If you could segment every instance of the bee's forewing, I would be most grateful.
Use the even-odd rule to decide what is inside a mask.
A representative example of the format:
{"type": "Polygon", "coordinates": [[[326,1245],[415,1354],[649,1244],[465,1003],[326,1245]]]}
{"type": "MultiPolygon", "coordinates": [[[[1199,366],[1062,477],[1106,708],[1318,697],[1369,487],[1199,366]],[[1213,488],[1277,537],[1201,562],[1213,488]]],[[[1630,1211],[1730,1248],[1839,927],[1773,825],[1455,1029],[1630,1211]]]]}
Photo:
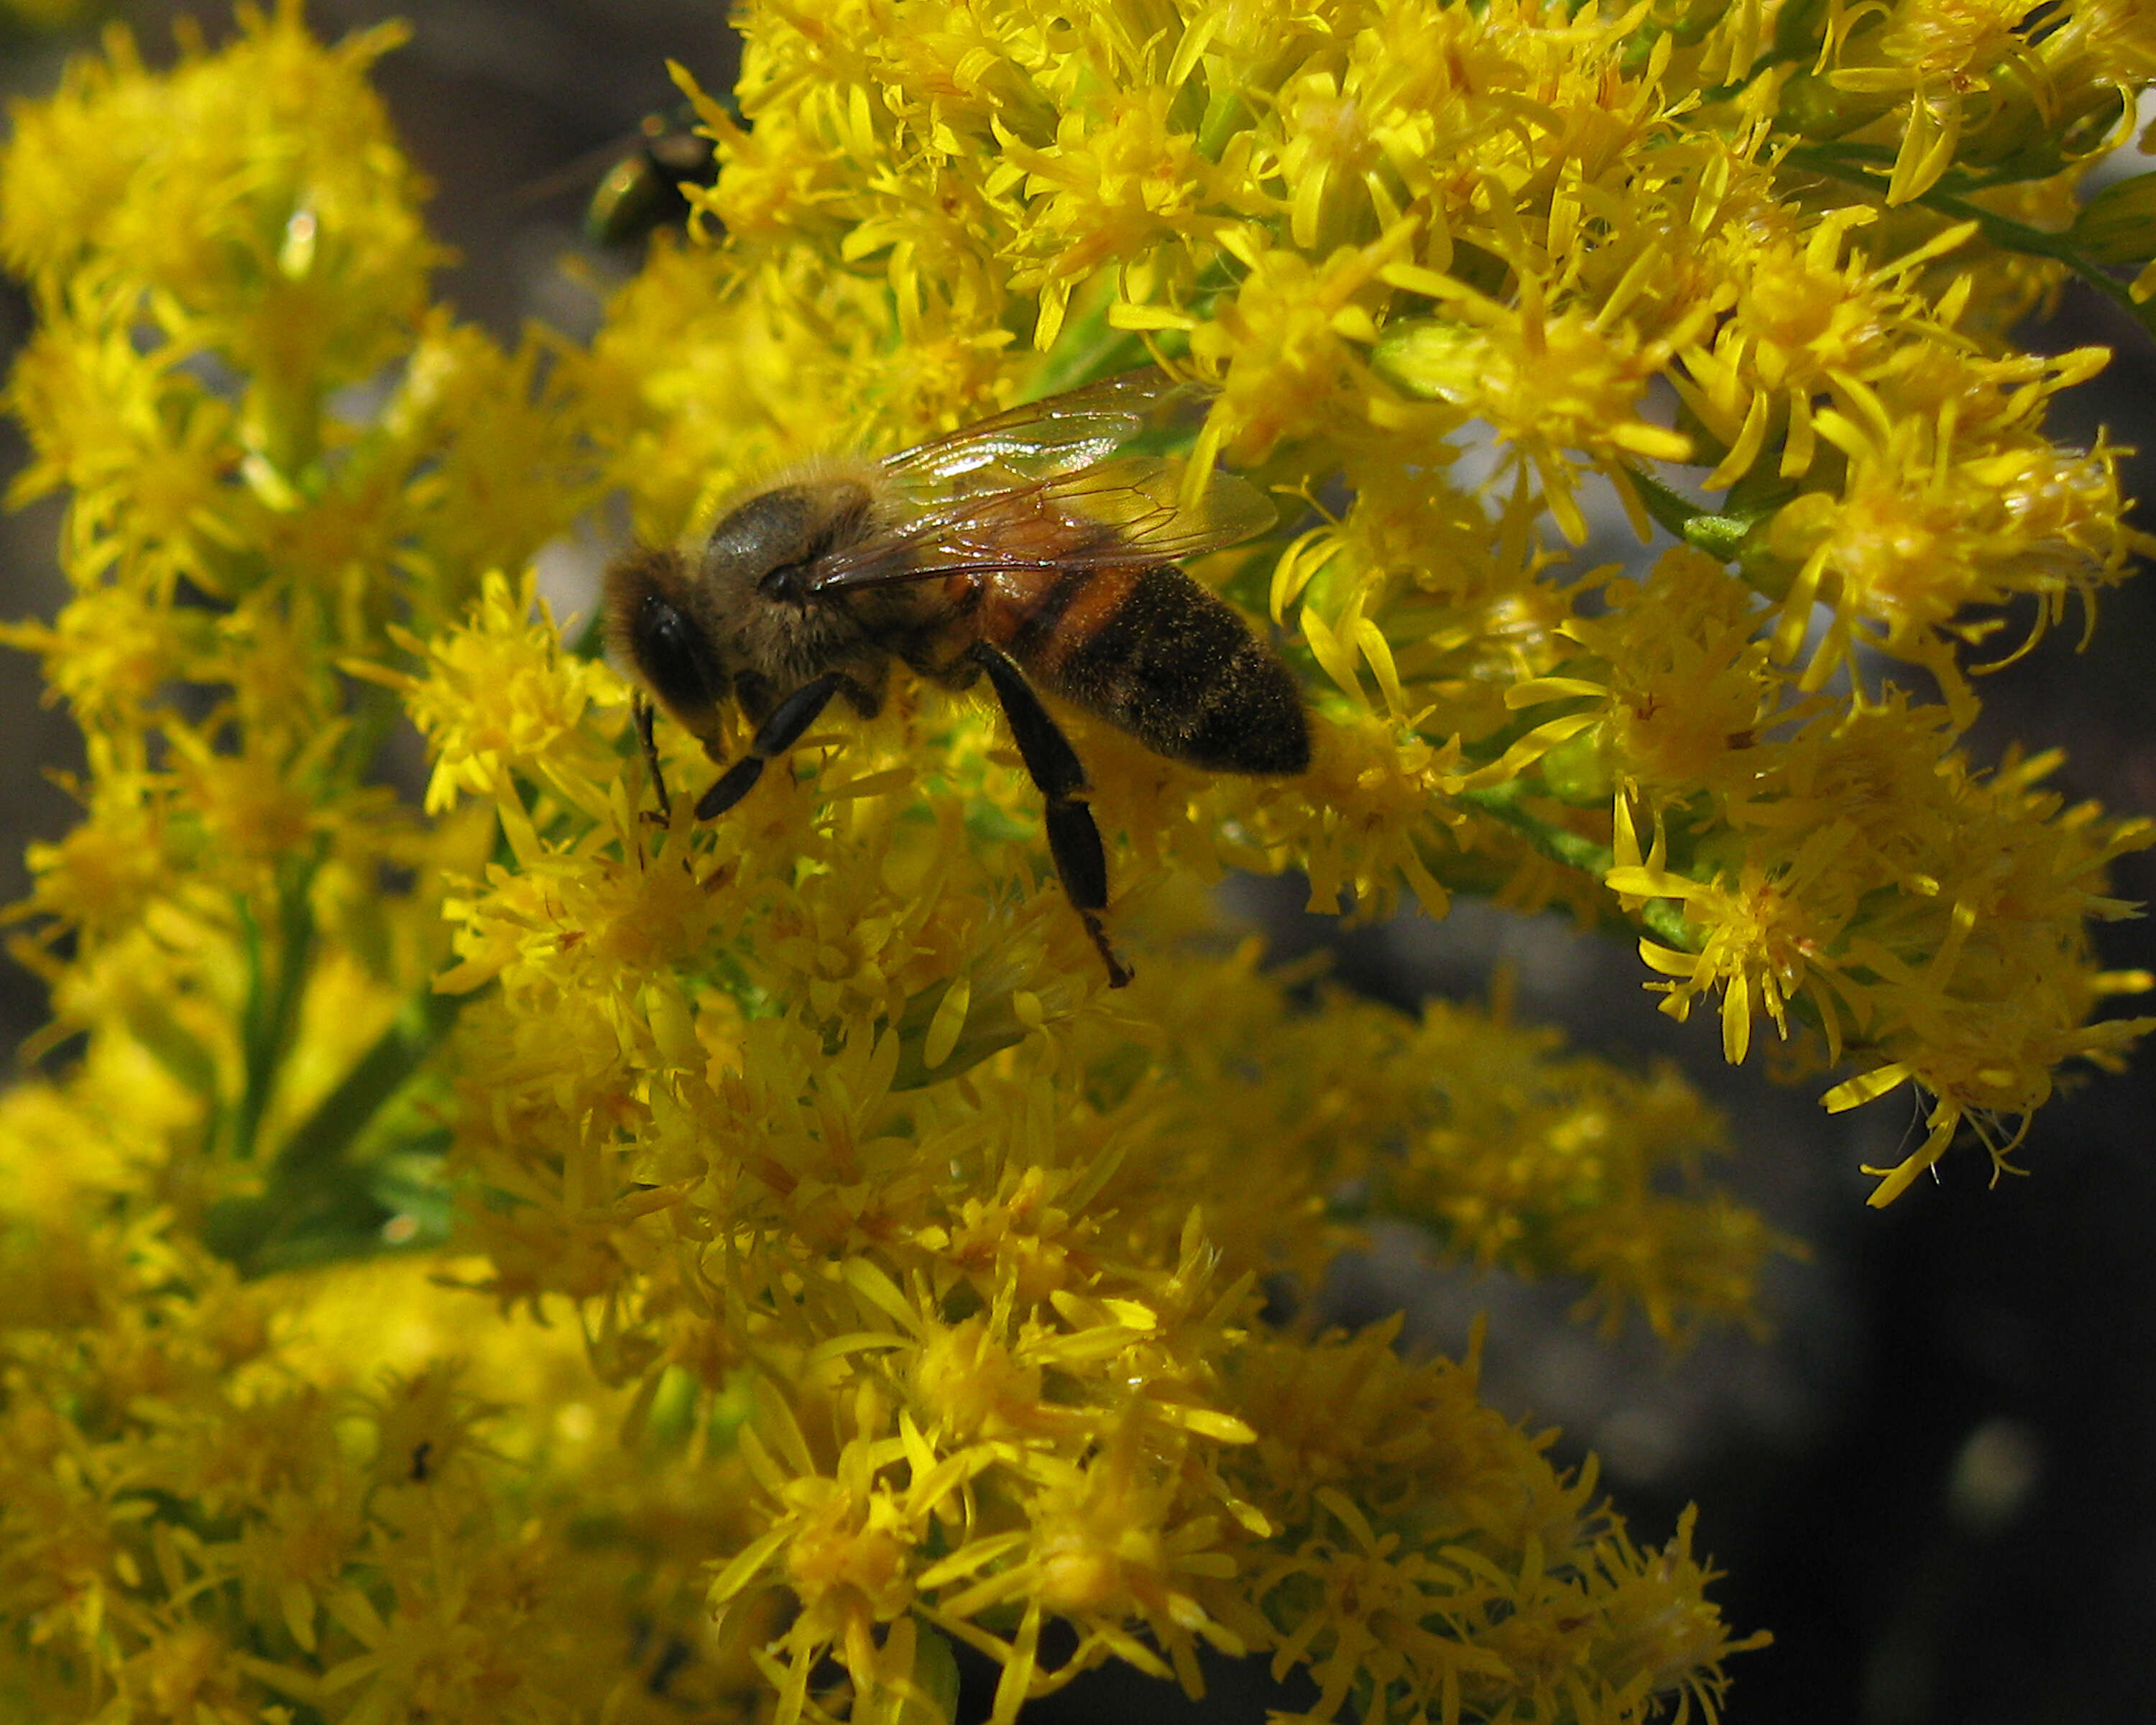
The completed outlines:
{"type": "Polygon", "coordinates": [[[1194,500],[1183,495],[1185,465],[1178,460],[1148,456],[1116,457],[1047,482],[1041,492],[1068,516],[1114,526],[1123,547],[1120,560],[1127,564],[1136,552],[1150,561],[1173,562],[1239,543],[1268,530],[1277,520],[1277,510],[1264,495],[1239,477],[1215,471],[1194,500]]]}
{"type": "Polygon", "coordinates": [[[882,469],[906,510],[888,531],[819,560],[812,585],[819,593],[959,573],[1039,568],[1122,567],[1171,562],[1239,542],[1270,526],[1276,512],[1254,487],[1217,473],[1195,501],[1182,496],[1184,464],[1176,459],[1117,453],[1144,429],[1210,399],[1211,389],[1147,368],[1009,410],[886,459],[882,469]]]}
{"type": "Polygon", "coordinates": [[[1010,409],[886,458],[885,471],[902,487],[933,485],[989,470],[1007,482],[1044,479],[1082,469],[1104,459],[1171,408],[1210,397],[1207,386],[1179,381],[1149,367],[1010,409]]]}
{"type": "Polygon", "coordinates": [[[1138,424],[1133,418],[1126,428],[1096,431],[1062,442],[1051,442],[1037,436],[958,435],[889,458],[884,465],[903,488],[910,488],[922,482],[946,482],[992,473],[1004,482],[1038,480],[1084,468],[1111,455],[1135,434],[1138,424]]]}
{"type": "Polygon", "coordinates": [[[821,559],[812,584],[819,593],[855,588],[881,583],[1009,570],[1114,568],[1172,563],[1242,542],[1270,527],[1277,513],[1264,495],[1239,478],[1215,473],[1199,499],[1187,501],[1181,495],[1182,464],[1159,457],[1115,457],[1059,476],[968,490],[921,509],[893,531],[821,559]]]}

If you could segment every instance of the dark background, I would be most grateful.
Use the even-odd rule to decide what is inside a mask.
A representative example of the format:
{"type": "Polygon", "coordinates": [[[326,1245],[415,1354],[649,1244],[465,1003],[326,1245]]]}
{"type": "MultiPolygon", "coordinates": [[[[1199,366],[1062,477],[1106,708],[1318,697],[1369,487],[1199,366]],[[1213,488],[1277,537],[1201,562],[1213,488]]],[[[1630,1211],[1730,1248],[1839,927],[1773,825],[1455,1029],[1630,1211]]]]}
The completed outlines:
{"type": "MultiPolygon", "coordinates": [[[[1687,1501],[1701,1505],[1698,1543],[1730,1572],[1715,1594],[1738,1629],[1771,1628],[1776,1645],[1733,1661],[1729,1717],[1747,1725],[1940,1725],[2156,1720],[2156,1058],[2088,1083],[2044,1111],[2019,1160],[2030,1176],[1989,1188],[1984,1159],[1964,1151],[1884,1214],[1866,1209],[1859,1163],[1893,1162],[1916,1122],[1893,1101],[1830,1120],[1811,1099],[1722,1066],[1712,1011],[1681,1029],[1650,1011],[1635,955],[1553,924],[1462,906],[1441,925],[1415,918],[1348,934],[1299,914],[1291,886],[1252,882],[1234,890],[1238,909],[1268,922],[1285,949],[1331,942],[1349,980],[1405,1006],[1430,993],[1479,996],[1496,962],[1513,967],[1523,1016],[1566,1024],[1579,1040],[1621,1055],[1673,1055],[1728,1111],[1740,1151],[1728,1178],[1815,1254],[1770,1281],[1771,1339],[1712,1338],[1671,1363],[1635,1329],[1610,1343],[1563,1321],[1578,1290],[1431,1271],[1407,1239],[1387,1239],[1327,1293],[1343,1318],[1410,1308],[1409,1345],[1458,1351],[1475,1311],[1491,1313],[1486,1384],[1498,1404],[1539,1425],[1562,1425],[1568,1455],[1594,1448],[1642,1542],[1665,1539],[1687,1501]]],[[[578,230],[583,197],[644,114],[673,100],[663,60],[681,59],[712,90],[731,83],[733,49],[717,0],[313,0],[310,17],[329,36],[401,13],[416,33],[379,71],[407,144],[438,184],[434,225],[462,254],[441,285],[462,314],[506,334],[531,316],[585,334],[598,301],[559,267],[572,254],[602,282],[634,266],[584,247],[578,230]],[[531,194],[583,162],[552,197],[531,194]]],[[[2156,731],[2149,719],[2156,588],[2143,580],[2106,598],[2093,645],[2077,654],[2078,618],[1984,690],[1987,712],[1971,749],[1989,761],[2010,741],[2068,751],[2059,788],[2123,813],[2156,814],[2156,731]]],[[[23,895],[22,845],[66,829],[73,806],[44,776],[80,760],[65,716],[41,706],[32,662],[0,651],[0,903],[23,895]]],[[[2097,296],[2074,289],[2029,341],[2047,351],[2102,341],[2119,357],[2055,416],[2059,437],[2156,445],[2156,355],[2143,336],[2097,296]]],[[[0,615],[52,614],[64,591],[52,557],[59,506],[50,502],[0,520],[0,615]]],[[[1055,1721],[1195,1717],[1169,1691],[1137,1676],[1108,1672],[1026,1715],[1055,1721]]],[[[42,95],[94,33],[90,22],[54,35],[0,26],[0,90],[42,95]]],[[[1269,1692],[1260,1673],[1222,1668],[1206,1718],[1248,1720],[1307,1697],[1269,1692]]],[[[36,984],[0,963],[0,1034],[11,1044],[43,1022],[36,984]]],[[[2109,963],[2156,967],[2149,923],[2098,931],[2109,963]]],[[[168,4],[125,6],[153,60],[169,57],[168,4]]],[[[2123,896],[2156,899],[2156,868],[2142,855],[2116,870],[2123,896]]],[[[0,342],[13,351],[28,316],[13,290],[0,290],[0,342]]],[[[2156,459],[2128,463],[2129,490],[2156,498],[2156,459]]],[[[13,426],[0,430],[0,472],[23,459],[13,426]]],[[[970,1671],[967,1701],[984,1711],[988,1682],[970,1671]]]]}

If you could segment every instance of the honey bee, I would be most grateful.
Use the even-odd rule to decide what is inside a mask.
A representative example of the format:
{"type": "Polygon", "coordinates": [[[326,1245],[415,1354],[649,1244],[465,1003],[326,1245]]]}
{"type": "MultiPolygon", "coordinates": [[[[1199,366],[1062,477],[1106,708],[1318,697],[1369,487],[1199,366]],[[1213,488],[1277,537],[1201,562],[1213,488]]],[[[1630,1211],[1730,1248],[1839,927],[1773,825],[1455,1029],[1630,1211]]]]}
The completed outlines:
{"type": "MultiPolygon", "coordinates": [[[[1273,506],[1245,482],[1215,473],[1195,503],[1183,498],[1179,460],[1126,449],[1145,429],[1204,398],[1205,390],[1148,369],[1004,412],[882,459],[825,458],[779,476],[721,516],[701,553],[633,547],[606,572],[609,643],[656,700],[724,769],[695,807],[708,820],[734,806],[838,696],[864,718],[880,711],[892,659],[942,688],[964,690],[986,676],[1045,808],[1049,850],[1065,890],[1118,988],[1132,976],[1104,931],[1108,873],[1082,764],[1039,691],[1108,721],[1160,755],[1217,773],[1294,775],[1310,762],[1308,722],[1294,676],[1228,605],[1175,566],[1180,560],[1244,541],[1272,525],[1273,506]],[[732,700],[755,726],[746,755],[726,764],[721,719],[732,700]]],[[[671,811],[653,740],[652,702],[639,696],[636,719],[664,818],[671,811]]]]}

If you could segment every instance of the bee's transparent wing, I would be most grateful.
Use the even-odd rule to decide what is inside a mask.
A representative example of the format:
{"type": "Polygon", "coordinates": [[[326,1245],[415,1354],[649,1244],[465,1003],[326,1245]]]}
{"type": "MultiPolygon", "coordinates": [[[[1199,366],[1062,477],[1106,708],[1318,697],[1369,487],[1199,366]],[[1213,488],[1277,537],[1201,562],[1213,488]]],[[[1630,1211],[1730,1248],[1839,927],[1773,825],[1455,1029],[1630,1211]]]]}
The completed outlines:
{"type": "Polygon", "coordinates": [[[1149,367],[1005,411],[890,456],[881,465],[903,492],[932,493],[976,475],[994,475],[984,483],[1005,485],[1074,471],[1111,456],[1152,422],[1164,421],[1209,399],[1213,392],[1204,384],[1181,382],[1149,367]]]}
{"type": "Polygon", "coordinates": [[[1175,562],[1247,540],[1274,525],[1277,511],[1265,496],[1242,480],[1217,472],[1194,502],[1181,497],[1183,464],[1153,456],[1115,457],[1049,478],[998,484],[922,507],[894,530],[819,560],[812,590],[829,593],[891,582],[927,579],[956,574],[1045,569],[1127,568],[1175,562]]]}
{"type": "Polygon", "coordinates": [[[887,458],[882,465],[906,508],[891,531],[819,560],[812,587],[821,593],[958,573],[1051,568],[1122,567],[1176,562],[1239,542],[1272,526],[1276,512],[1262,495],[1240,480],[1216,473],[1194,501],[1181,495],[1186,465],[1173,457],[1116,453],[1144,430],[1202,408],[1212,390],[1147,368],[1022,406],[887,458]]]}

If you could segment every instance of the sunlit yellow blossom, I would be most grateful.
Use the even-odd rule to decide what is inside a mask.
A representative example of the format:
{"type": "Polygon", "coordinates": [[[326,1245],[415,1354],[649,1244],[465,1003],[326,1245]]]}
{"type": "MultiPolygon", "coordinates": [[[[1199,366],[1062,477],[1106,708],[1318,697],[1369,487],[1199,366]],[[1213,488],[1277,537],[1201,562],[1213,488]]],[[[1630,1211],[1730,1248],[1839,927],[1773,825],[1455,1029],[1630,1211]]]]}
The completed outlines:
{"type": "Polygon", "coordinates": [[[41,1718],[254,1720],[947,1722],[961,1644],[997,1664],[995,1724],[1111,1660],[1200,1693],[1206,1655],[1249,1656],[1316,1688],[1307,1719],[1712,1720],[1735,1651],[1685,1517],[1661,1550],[1640,1549],[1596,1482],[1481,1400],[1478,1362],[1403,1358],[1399,1317],[1347,1334],[1271,1322],[1267,1290],[1316,1291],[1381,1221],[1450,1261],[1564,1280],[1609,1327],[1636,1314],[1664,1341],[1756,1317],[1761,1265],[1790,1245],[1710,1179],[1724,1125],[1673,1071],[1626,1072],[1494,1007],[1392,1011],[1224,942],[1200,890],[1229,866],[1304,875],[1314,909],[1365,916],[1465,893],[1634,927],[1666,1011],[1712,1003],[1732,1060],[1769,1037],[1834,1063],[1830,1107],[1916,1086],[1931,1130],[1875,1195],[1899,1193],[1965,1128],[2002,1159],[2068,1062],[2113,1063],[2143,1024],[2096,1013],[2148,979],[2096,967],[2106,864],[2151,834],[2046,792],[2048,756],[1972,765],[1964,742],[2005,608],[2033,600],[2044,629],[2126,571],[2115,452],[2058,448],[2045,414],[2102,357],[2020,352],[2010,331],[2070,272],[2148,321],[2120,272],[2153,268],[2121,201],[2078,218],[2074,187],[2156,71],[2156,37],[2125,0],[1551,8],[1535,0],[1112,0],[1093,5],[751,3],[734,108],[696,91],[719,167],[583,346],[536,334],[506,351],[429,300],[437,249],[367,74],[393,32],[317,47],[290,3],[152,73],[123,34],[16,117],[0,174],[0,247],[38,311],[8,391],[33,452],[17,497],[65,493],[64,608],[7,628],[85,732],[78,827],[35,850],[12,946],[52,988],[51,1069],[0,1098],[0,1689],[41,1718]],[[1292,778],[1209,778],[1067,710],[1137,978],[1115,992],[1057,883],[1038,792],[988,700],[901,673],[872,720],[832,709],[720,820],[690,813],[748,725],[638,735],[626,682],[535,602],[534,553],[610,490],[647,542],[688,541],[777,466],[825,449],[885,454],[1006,407],[1152,362],[1208,391],[1184,471],[1194,492],[1224,462],[1277,502],[1275,526],[1190,567],[1276,645],[1310,705],[1312,767],[1292,778]],[[1595,491],[1681,541],[1639,569],[1578,564],[1595,491]],[[431,756],[423,808],[384,787],[384,743],[408,721],[431,756]],[[1876,655],[1930,670],[1943,705],[1881,682],[1876,655]]]}
{"type": "MultiPolygon", "coordinates": [[[[435,764],[426,796],[429,811],[445,809],[463,793],[490,798],[513,795],[512,773],[551,768],[556,752],[576,741],[585,710],[596,696],[619,699],[618,685],[603,668],[563,654],[551,615],[542,608],[536,619],[527,621],[535,603],[532,578],[527,575],[514,590],[498,573],[488,576],[473,626],[447,633],[429,646],[414,640],[409,645],[431,660],[425,676],[411,680],[407,710],[429,738],[435,764]]],[[[586,762],[570,793],[576,794],[601,758],[610,769],[611,755],[586,762]]],[[[571,783],[568,773],[556,767],[549,782],[557,788],[571,783]]]]}
{"type": "Polygon", "coordinates": [[[1509,698],[1529,706],[1528,697],[1585,696],[1608,703],[1607,732],[1596,739],[1607,767],[1620,764],[1628,783],[1660,796],[1681,797],[1700,787],[1742,798],[1766,757],[1756,752],[1765,721],[1786,716],[1777,710],[1765,644],[1758,639],[1763,608],[1743,584],[1722,574],[1702,556],[1679,552],[1661,559],[1644,588],[1613,585],[1608,616],[1568,621],[1563,630],[1611,668],[1608,685],[1593,677],[1558,677],[1517,686],[1509,698]]]}

